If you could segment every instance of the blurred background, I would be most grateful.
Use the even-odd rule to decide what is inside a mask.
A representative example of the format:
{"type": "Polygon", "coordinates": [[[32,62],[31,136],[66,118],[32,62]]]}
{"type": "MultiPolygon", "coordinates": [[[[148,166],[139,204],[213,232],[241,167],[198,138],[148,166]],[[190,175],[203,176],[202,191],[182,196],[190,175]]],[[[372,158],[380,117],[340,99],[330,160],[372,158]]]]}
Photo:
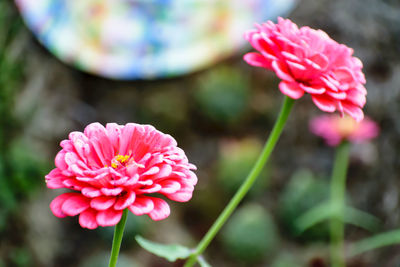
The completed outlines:
{"type": "MultiPolygon", "coordinates": [[[[122,67],[114,72],[105,71],[72,60],[70,64],[61,63],[72,58],[47,45],[57,58],[42,45],[24,23],[13,1],[0,0],[0,266],[106,266],[112,241],[113,227],[86,230],[79,227],[76,218],[57,219],[49,209],[50,200],[60,193],[46,188],[43,177],[54,167],[53,159],[60,148],[58,143],[74,130],[82,131],[87,124],[95,121],[124,123],[131,122],[151,124],[161,131],[173,135],[193,163],[197,165],[199,182],[189,203],[170,203],[172,213],[165,221],[155,222],[146,217],[129,216],[118,266],[181,266],[183,262],[171,263],[150,254],[136,244],[134,237],[137,233],[156,242],[194,246],[208,229],[249,171],[272,127],[283,98],[277,87],[279,81],[273,73],[246,65],[241,57],[247,48],[238,44],[219,56],[220,48],[207,54],[207,47],[195,51],[206,58],[184,66],[171,64],[167,70],[150,65],[140,72],[124,73],[122,67]]],[[[287,17],[300,26],[306,25],[326,31],[332,38],[353,48],[356,56],[363,60],[367,83],[368,95],[365,113],[380,124],[381,135],[371,143],[352,146],[348,182],[348,201],[352,206],[376,216],[381,223],[369,231],[352,226],[346,226],[346,245],[378,232],[395,229],[400,226],[399,176],[400,172],[400,38],[400,2],[396,0],[301,0],[287,17]]],[[[328,266],[328,232],[326,223],[320,223],[299,236],[293,222],[304,212],[327,198],[334,150],[308,131],[308,120],[321,113],[306,95],[295,106],[282,137],[260,179],[208,249],[205,257],[214,266],[271,266],[275,267],[328,266]]],[[[400,266],[400,246],[390,246],[348,259],[348,266],[400,266]]],[[[192,51],[188,50],[185,56],[189,62],[192,51]]],[[[286,12],[281,8],[273,18],[286,12]]],[[[242,37],[242,30],[233,34],[242,37]]]]}

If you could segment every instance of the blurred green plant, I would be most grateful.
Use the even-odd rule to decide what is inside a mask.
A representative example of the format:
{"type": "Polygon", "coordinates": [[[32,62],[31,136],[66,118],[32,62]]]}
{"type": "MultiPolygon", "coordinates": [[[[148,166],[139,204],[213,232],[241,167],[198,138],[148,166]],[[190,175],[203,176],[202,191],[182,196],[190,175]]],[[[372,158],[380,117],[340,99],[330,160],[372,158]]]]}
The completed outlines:
{"type": "Polygon", "coordinates": [[[249,78],[242,72],[232,67],[224,66],[213,69],[202,76],[199,82],[197,90],[195,93],[195,99],[199,107],[199,111],[207,118],[218,123],[230,124],[238,121],[245,111],[249,97],[249,78]]]}
{"type": "Polygon", "coordinates": [[[177,244],[162,244],[150,241],[138,235],[135,238],[139,245],[148,251],[160,257],[162,257],[166,259],[171,262],[173,262],[177,260],[178,259],[185,259],[190,256],[191,252],[192,253],[191,249],[181,245],[177,244]]]}
{"type": "Polygon", "coordinates": [[[32,266],[32,257],[30,253],[27,249],[23,248],[16,248],[10,253],[10,257],[13,264],[13,266],[24,267],[32,266]]]}
{"type": "MultiPolygon", "coordinates": [[[[307,211],[318,204],[327,201],[329,197],[329,186],[326,180],[315,178],[312,172],[306,169],[300,169],[293,174],[282,195],[280,201],[279,216],[282,223],[286,230],[285,232],[288,233],[294,237],[297,237],[299,233],[299,229],[295,222],[302,215],[307,211]]],[[[328,240],[329,232],[329,227],[327,222],[319,222],[301,233],[300,237],[304,240],[328,240]]]]}
{"type": "Polygon", "coordinates": [[[182,126],[187,120],[187,116],[188,104],[184,97],[182,97],[182,90],[175,88],[155,88],[155,90],[148,90],[143,98],[143,104],[145,108],[141,109],[140,116],[142,121],[151,124],[156,125],[158,129],[166,132],[173,133],[178,130],[182,130],[182,126]]]}
{"type": "MultiPolygon", "coordinates": [[[[148,226],[151,221],[151,219],[146,216],[137,216],[130,212],[129,212],[127,216],[128,216],[124,231],[124,235],[130,236],[134,236],[145,233],[148,228],[148,226]]],[[[103,238],[109,242],[111,242],[113,239],[114,230],[113,227],[105,227],[100,229],[98,227],[95,231],[103,238]]],[[[134,244],[136,240],[132,239],[127,239],[125,240],[124,241],[124,246],[128,246],[134,244]]]]}
{"type": "Polygon", "coordinates": [[[283,253],[279,255],[278,255],[274,261],[272,262],[271,267],[299,267],[303,266],[303,265],[299,263],[299,259],[295,259],[294,255],[287,253],[283,253]]]}
{"type": "MultiPolygon", "coordinates": [[[[109,259],[108,251],[101,251],[99,252],[84,258],[82,262],[82,263],[79,264],[79,267],[108,267],[108,257],[109,259]]],[[[117,267],[137,267],[141,266],[133,259],[122,253],[119,258],[117,265],[117,267]]]]}
{"type": "Polygon", "coordinates": [[[362,253],[381,248],[387,246],[396,245],[400,244],[400,229],[395,229],[397,230],[393,230],[377,234],[367,238],[361,240],[354,243],[350,248],[350,256],[355,256],[362,253]]]}
{"type": "MultiPolygon", "coordinates": [[[[250,171],[259,154],[262,149],[262,144],[257,139],[251,138],[247,138],[239,141],[231,140],[226,140],[220,143],[220,155],[217,168],[217,173],[218,181],[227,192],[232,193],[236,191],[243,181],[243,180],[250,171]]],[[[249,195],[252,196],[262,193],[266,187],[268,172],[268,165],[260,175],[261,178],[256,181],[256,185],[250,189],[249,195]]]]}
{"type": "MultiPolygon", "coordinates": [[[[184,246],[177,244],[163,244],[154,242],[146,239],[139,235],[138,234],[135,238],[139,245],[146,250],[151,253],[160,257],[164,258],[170,262],[174,262],[179,259],[186,259],[192,254],[194,250],[184,246]]],[[[200,267],[212,267],[201,255],[198,260],[200,267]]]]}
{"type": "MultiPolygon", "coordinates": [[[[322,239],[327,241],[328,237],[328,221],[334,214],[334,210],[329,200],[329,184],[324,180],[315,178],[313,174],[308,169],[301,169],[294,173],[282,196],[280,203],[281,207],[280,212],[280,218],[290,234],[294,236],[299,236],[306,240],[322,239]]],[[[376,217],[367,213],[349,206],[345,206],[344,213],[344,222],[360,227],[372,232],[379,230],[381,223],[376,217]]]]}
{"type": "Polygon", "coordinates": [[[0,208],[0,232],[4,229],[9,212],[15,207],[16,203],[15,195],[12,189],[13,183],[12,159],[10,155],[11,146],[11,142],[18,127],[18,125],[12,113],[16,92],[16,88],[18,85],[18,81],[21,77],[21,72],[20,68],[21,62],[19,57],[15,55],[11,55],[9,52],[18,34],[19,28],[21,27],[20,22],[14,23],[9,22],[14,21],[11,9],[7,1],[0,2],[0,25],[3,25],[0,29],[0,208]]]}
{"type": "MultiPolygon", "coordinates": [[[[296,219],[295,225],[300,234],[309,228],[321,222],[330,218],[335,215],[336,210],[332,206],[331,202],[324,202],[315,206],[296,219]]],[[[370,214],[360,210],[354,208],[349,206],[344,206],[344,222],[350,224],[360,227],[372,232],[376,232],[380,228],[381,224],[380,220],[374,216],[370,214]]]]}
{"type": "Polygon", "coordinates": [[[278,238],[275,225],[271,216],[261,205],[252,203],[253,204],[247,204],[239,208],[229,221],[227,223],[222,232],[222,242],[226,251],[234,258],[246,262],[254,262],[262,260],[268,256],[273,254],[277,247],[278,238]]]}
{"type": "Polygon", "coordinates": [[[0,1],[0,46],[0,233],[2,233],[6,228],[9,215],[15,210],[22,199],[26,199],[34,190],[36,186],[43,182],[42,178],[45,173],[46,166],[38,155],[33,149],[29,142],[24,139],[24,134],[21,126],[24,124],[14,115],[14,106],[23,81],[23,69],[24,63],[23,54],[24,48],[23,48],[25,32],[20,19],[11,1],[0,1]]]}

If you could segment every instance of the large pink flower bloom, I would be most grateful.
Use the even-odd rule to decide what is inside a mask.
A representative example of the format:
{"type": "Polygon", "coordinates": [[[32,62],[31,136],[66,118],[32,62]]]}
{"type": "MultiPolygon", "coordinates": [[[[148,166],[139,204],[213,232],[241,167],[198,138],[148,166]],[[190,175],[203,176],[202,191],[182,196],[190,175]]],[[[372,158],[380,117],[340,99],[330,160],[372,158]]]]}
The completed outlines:
{"type": "Polygon", "coordinates": [[[79,215],[79,222],[82,227],[92,229],[101,226],[114,226],[120,221],[123,210],[127,208],[136,215],[148,214],[153,220],[161,220],[169,216],[170,212],[169,206],[166,201],[159,197],[159,193],[174,201],[185,202],[191,199],[194,186],[197,182],[197,177],[191,170],[197,169],[194,165],[189,163],[184,151],[177,147],[176,141],[169,135],[163,134],[150,125],[142,125],[130,123],[123,125],[109,123],[104,127],[98,123],[92,123],[85,128],[84,132],[71,132],[68,139],[61,142],[62,149],[55,158],[55,168],[46,177],[47,187],[54,189],[59,188],[66,188],[74,191],[57,196],[51,203],[50,208],[55,216],[60,217],[79,215]]]}
{"type": "Polygon", "coordinates": [[[379,133],[379,128],[376,123],[367,117],[361,122],[356,122],[353,118],[346,116],[342,118],[338,116],[323,115],[315,118],[310,121],[310,130],[315,134],[325,139],[325,140],[328,145],[335,146],[339,144],[345,140],[357,143],[364,142],[376,137],[379,133]]]}
{"type": "Polygon", "coordinates": [[[248,53],[244,56],[244,60],[251,65],[272,70],[282,79],[279,85],[281,92],[291,98],[298,99],[306,93],[310,94],[314,103],[323,111],[330,112],[337,110],[342,114],[346,113],[358,121],[363,120],[363,113],[361,108],[365,105],[367,91],[363,85],[366,81],[362,70],[362,62],[357,58],[352,56],[352,49],[331,39],[325,32],[307,27],[298,28],[296,24],[287,19],[278,18],[278,24],[269,21],[261,25],[256,25],[257,29],[246,32],[245,37],[259,53],[255,52],[248,53]]]}

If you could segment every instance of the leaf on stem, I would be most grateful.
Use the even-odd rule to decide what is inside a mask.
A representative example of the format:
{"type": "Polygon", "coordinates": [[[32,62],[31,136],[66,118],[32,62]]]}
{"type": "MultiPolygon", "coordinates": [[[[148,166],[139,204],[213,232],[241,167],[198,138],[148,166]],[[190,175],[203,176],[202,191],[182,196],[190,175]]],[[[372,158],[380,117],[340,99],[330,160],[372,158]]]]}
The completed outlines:
{"type": "Polygon", "coordinates": [[[198,262],[200,266],[201,267],[213,267],[203,258],[205,257],[199,256],[198,258],[198,262]]]}
{"type": "MultiPolygon", "coordinates": [[[[330,218],[335,215],[336,209],[333,208],[329,202],[325,202],[318,205],[312,208],[305,213],[301,216],[295,221],[295,225],[298,231],[298,235],[302,233],[313,226],[321,222],[330,218]]],[[[349,206],[345,207],[344,222],[357,226],[369,231],[374,232],[380,227],[380,220],[374,216],[368,213],[349,206]]]]}
{"type": "Polygon", "coordinates": [[[392,231],[386,232],[364,239],[353,244],[350,251],[350,255],[353,256],[375,249],[380,248],[386,246],[395,245],[400,243],[400,230],[394,230],[392,231]]]}
{"type": "Polygon", "coordinates": [[[141,247],[154,254],[160,257],[162,257],[166,259],[171,262],[173,262],[177,260],[178,259],[184,259],[188,258],[191,254],[192,250],[186,247],[176,244],[162,244],[151,241],[148,240],[138,235],[135,238],[138,243],[141,247]]]}
{"type": "Polygon", "coordinates": [[[348,207],[345,208],[345,216],[344,218],[345,222],[359,227],[369,231],[372,232],[376,232],[381,226],[381,221],[376,217],[366,212],[348,206],[348,207]]]}
{"type": "Polygon", "coordinates": [[[315,225],[325,220],[329,219],[332,215],[333,214],[331,205],[329,202],[325,202],[318,205],[312,208],[299,217],[295,222],[295,226],[299,234],[303,233],[305,231],[315,225]]]}

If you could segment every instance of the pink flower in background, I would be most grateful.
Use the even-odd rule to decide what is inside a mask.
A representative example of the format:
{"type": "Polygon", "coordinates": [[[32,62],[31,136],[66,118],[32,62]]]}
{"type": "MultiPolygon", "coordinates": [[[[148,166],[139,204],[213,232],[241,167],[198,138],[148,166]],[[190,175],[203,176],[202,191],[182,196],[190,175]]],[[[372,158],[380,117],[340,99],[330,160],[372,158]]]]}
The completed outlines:
{"type": "Polygon", "coordinates": [[[60,217],[79,215],[79,222],[82,227],[92,229],[101,226],[114,226],[120,221],[123,210],[127,208],[136,215],[148,214],[153,220],[162,220],[169,216],[170,208],[166,201],[159,197],[161,194],[174,201],[185,202],[190,200],[197,180],[196,176],[191,170],[197,169],[194,165],[189,163],[184,151],[177,147],[177,143],[170,135],[164,134],[149,125],[142,125],[130,123],[123,125],[109,123],[104,127],[98,123],[92,123],[85,128],[84,132],[71,132],[68,139],[61,142],[62,149],[55,158],[56,167],[46,177],[47,187],[54,189],[59,188],[67,188],[74,192],[64,193],[57,197],[51,202],[50,207],[55,216],[60,217]]]}
{"type": "Polygon", "coordinates": [[[364,86],[366,81],[362,69],[362,62],[357,58],[352,56],[352,49],[331,39],[325,32],[305,27],[300,28],[288,19],[278,18],[278,24],[268,21],[260,25],[256,25],[257,29],[250,30],[244,36],[259,53],[255,52],[248,53],[244,56],[244,60],[251,65],[275,71],[276,75],[282,80],[279,85],[281,92],[291,98],[298,99],[306,93],[310,94],[313,101],[320,110],[327,112],[333,112],[337,109],[343,116],[345,112],[359,122],[364,118],[362,108],[365,104],[367,91],[364,86]]]}
{"type": "Polygon", "coordinates": [[[342,141],[347,140],[351,142],[364,142],[376,137],[379,133],[379,128],[376,123],[367,117],[361,122],[356,122],[353,118],[346,116],[342,118],[338,116],[327,115],[323,115],[315,118],[311,120],[310,125],[310,130],[315,134],[325,139],[325,140],[328,145],[335,146],[341,143],[342,141]]]}

